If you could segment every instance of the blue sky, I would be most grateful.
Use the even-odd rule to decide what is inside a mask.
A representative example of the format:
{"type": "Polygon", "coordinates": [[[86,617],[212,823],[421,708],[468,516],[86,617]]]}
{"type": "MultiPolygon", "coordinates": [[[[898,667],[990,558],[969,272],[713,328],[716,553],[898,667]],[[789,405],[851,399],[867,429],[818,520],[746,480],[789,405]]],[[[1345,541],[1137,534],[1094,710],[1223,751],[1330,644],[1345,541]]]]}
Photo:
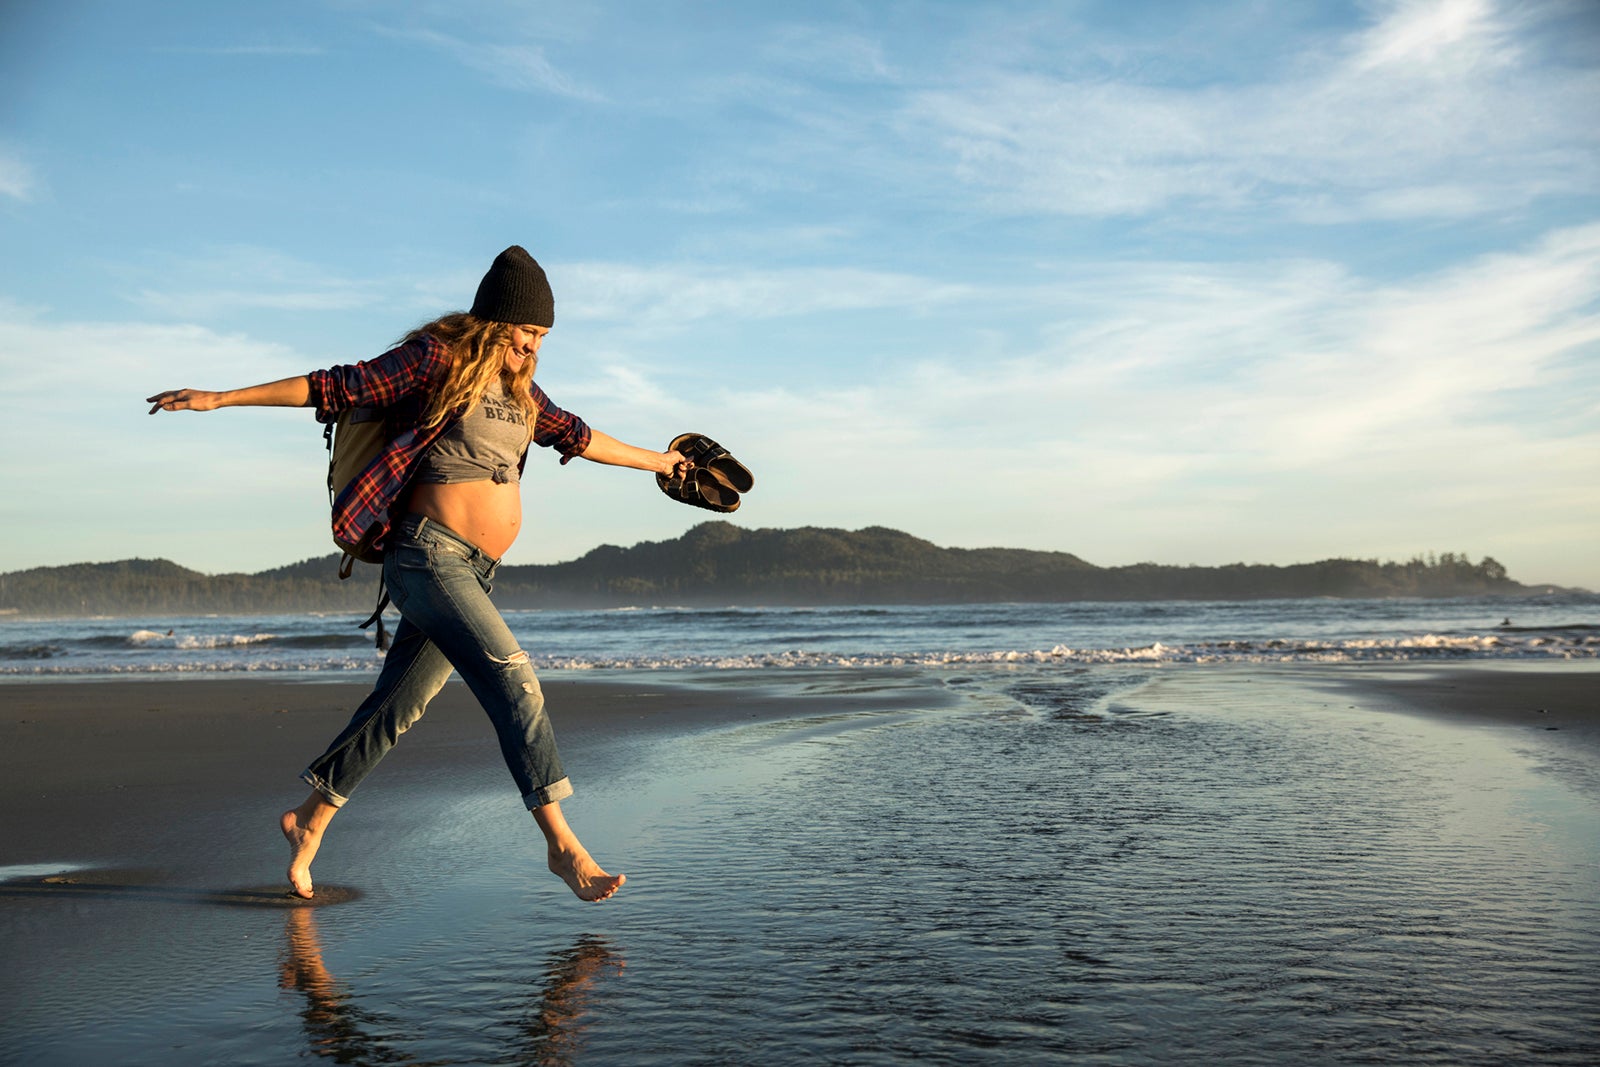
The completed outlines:
{"type": "MultiPolygon", "coordinates": [[[[12,405],[0,428],[6,568],[160,556],[206,571],[255,570],[329,552],[321,429],[305,411],[249,410],[149,418],[139,400],[161,388],[240,386],[375,355],[414,324],[466,304],[499,249],[521,242],[548,268],[558,313],[538,374],[553,399],[618,437],[659,448],[684,429],[713,435],[755,470],[759,483],[733,521],[751,527],[891,525],[945,545],[1069,550],[1097,564],[1275,562],[1455,551],[1496,557],[1522,580],[1600,587],[1600,10],[1591,0],[1340,3],[526,3],[95,3],[7,3],[0,81],[0,367],[12,405]]],[[[668,502],[647,476],[539,454],[529,462],[526,529],[508,563],[558,562],[596,546],[672,538],[711,514],[668,502]]]]}

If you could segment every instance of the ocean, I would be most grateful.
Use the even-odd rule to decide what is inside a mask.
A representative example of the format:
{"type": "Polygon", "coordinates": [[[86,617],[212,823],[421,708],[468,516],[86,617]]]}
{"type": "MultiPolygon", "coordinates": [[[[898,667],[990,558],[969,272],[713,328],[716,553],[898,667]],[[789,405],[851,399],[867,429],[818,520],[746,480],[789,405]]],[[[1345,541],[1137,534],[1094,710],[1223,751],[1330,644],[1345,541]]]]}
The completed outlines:
{"type": "MultiPolygon", "coordinates": [[[[1586,659],[1600,657],[1600,595],[1566,593],[1510,598],[1109,602],[800,608],[649,608],[587,611],[511,611],[506,619],[540,670],[923,666],[1025,662],[1042,664],[1335,662],[1586,659]]],[[[355,672],[376,670],[379,654],[357,615],[308,613],[288,615],[67,619],[0,616],[0,677],[187,672],[355,672]]]]}

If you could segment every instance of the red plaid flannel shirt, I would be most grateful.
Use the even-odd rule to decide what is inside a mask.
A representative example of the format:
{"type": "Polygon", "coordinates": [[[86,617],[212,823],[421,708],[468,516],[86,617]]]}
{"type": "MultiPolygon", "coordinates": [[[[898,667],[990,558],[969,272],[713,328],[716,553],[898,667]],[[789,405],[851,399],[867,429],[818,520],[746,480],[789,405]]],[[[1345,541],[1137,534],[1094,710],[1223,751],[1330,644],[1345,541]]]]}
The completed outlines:
{"type": "MultiPolygon", "coordinates": [[[[333,528],[335,535],[354,543],[376,523],[383,529],[374,543],[380,549],[390,521],[390,510],[402,494],[420,455],[458,420],[459,414],[428,430],[419,430],[423,393],[443,377],[450,363],[444,344],[427,334],[370,360],[309,373],[312,402],[319,422],[332,422],[339,413],[355,407],[391,408],[391,430],[395,435],[381,453],[334,499],[333,528]]],[[[538,445],[559,449],[563,464],[588,449],[592,432],[582,419],[554,405],[537,384],[530,385],[537,408],[532,438],[538,445]]]]}

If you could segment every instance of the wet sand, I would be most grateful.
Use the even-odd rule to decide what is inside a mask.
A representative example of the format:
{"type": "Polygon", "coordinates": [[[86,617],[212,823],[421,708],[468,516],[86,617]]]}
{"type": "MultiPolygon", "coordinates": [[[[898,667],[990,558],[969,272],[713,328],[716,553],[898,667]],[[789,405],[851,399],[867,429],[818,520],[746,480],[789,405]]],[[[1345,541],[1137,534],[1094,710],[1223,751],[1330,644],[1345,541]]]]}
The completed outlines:
{"type": "MultiPolygon", "coordinates": [[[[0,867],[60,861],[142,868],[188,839],[183,818],[201,818],[220,829],[231,819],[249,827],[302,798],[298,773],[342,727],[369,687],[365,681],[311,682],[255,677],[26,682],[0,685],[0,809],[13,816],[0,842],[0,867]]],[[[591,752],[624,750],[665,732],[678,735],[748,723],[851,711],[934,707],[952,700],[926,672],[859,671],[713,672],[544,679],[547,702],[569,770],[582,790],[585,757],[591,752]]],[[[1520,666],[1343,665],[1305,668],[1226,668],[1226,673],[1259,682],[1308,683],[1371,708],[1505,728],[1508,738],[1533,735],[1600,755],[1600,669],[1520,666]]],[[[505,775],[489,725],[463,685],[452,682],[374,776],[389,793],[458,774],[505,775]]],[[[271,876],[273,866],[254,863],[245,878],[271,876]]]]}
{"type": "Polygon", "coordinates": [[[1566,668],[1490,665],[1379,667],[1350,671],[1329,671],[1327,676],[1372,709],[1419,713],[1444,721],[1504,728],[1507,736],[1554,735],[1543,740],[1583,747],[1593,755],[1600,755],[1600,665],[1576,664],[1566,668]]]}
{"type": "Polygon", "coordinates": [[[1593,973],[1592,802],[1524,771],[1528,737],[1592,770],[1600,670],[1578,667],[1285,666],[1130,670],[1127,681],[1155,678],[1171,717],[1151,713],[1149,686],[1116,689],[1110,714],[1073,701],[1020,708],[996,697],[1026,674],[902,670],[646,672],[544,677],[552,717],[579,794],[565,806],[588,843],[631,875],[613,902],[580,906],[546,872],[484,716],[454,682],[354,798],[318,863],[319,902],[343,907],[289,907],[275,815],[304,795],[296,773],[346,721],[367,684],[242,677],[0,684],[0,867],[75,865],[59,882],[20,878],[0,886],[0,929],[11,965],[0,986],[16,1063],[276,1063],[309,1055],[351,1062],[577,1062],[581,1043],[601,1062],[743,1062],[757,1047],[820,1063],[896,1056],[970,1062],[1086,1057],[1158,1064],[1189,1048],[1216,1062],[1299,1062],[1308,1041],[1339,1059],[1462,1062],[1449,1052],[1490,1040],[1500,1062],[1594,1063],[1585,993],[1593,973]],[[1402,720],[1402,714],[1463,723],[1478,736],[1402,720]],[[1010,858],[1010,879],[995,879],[988,849],[1010,858]]]}

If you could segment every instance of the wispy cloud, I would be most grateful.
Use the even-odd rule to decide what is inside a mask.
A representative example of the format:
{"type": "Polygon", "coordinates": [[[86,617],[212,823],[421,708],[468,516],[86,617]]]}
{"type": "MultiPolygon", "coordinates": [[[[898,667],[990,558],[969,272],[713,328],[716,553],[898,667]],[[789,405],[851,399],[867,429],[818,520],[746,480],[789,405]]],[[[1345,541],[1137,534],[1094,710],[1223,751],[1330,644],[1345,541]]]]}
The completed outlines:
{"type": "Polygon", "coordinates": [[[175,45],[155,47],[151,50],[163,54],[229,57],[318,57],[328,54],[328,50],[321,45],[256,43],[250,44],[216,45],[175,45]]]}
{"type": "Polygon", "coordinates": [[[254,309],[289,311],[335,311],[370,306],[384,301],[384,291],[379,281],[363,281],[342,277],[320,266],[267,248],[248,246],[224,246],[197,257],[141,265],[137,271],[126,270],[131,282],[123,296],[140,308],[169,318],[212,323],[235,312],[254,309]],[[147,283],[152,276],[166,283],[159,287],[147,283]]]}
{"type": "Polygon", "coordinates": [[[1373,26],[1356,37],[1358,48],[1350,63],[1353,70],[1374,70],[1385,66],[1469,68],[1482,63],[1501,65],[1511,60],[1513,48],[1507,28],[1490,0],[1389,0],[1387,13],[1373,26]]]}
{"type": "Polygon", "coordinates": [[[178,558],[190,566],[238,569],[252,560],[287,561],[321,552],[326,496],[317,490],[320,469],[325,470],[320,433],[307,412],[287,410],[149,416],[142,399],[166,387],[224,388],[279,378],[307,369],[305,357],[284,346],[191,325],[156,325],[123,321],[67,321],[49,318],[0,299],[0,370],[14,411],[0,423],[0,449],[8,456],[36,455],[42,442],[59,433],[63,418],[72,418],[83,454],[95,456],[91,469],[35,463],[17,465],[7,477],[0,515],[17,533],[15,549],[26,565],[145,556],[178,558]],[[209,545],[191,546],[174,531],[207,531],[209,545]],[[50,499],[50,520],[42,523],[38,505],[50,499]]]}
{"type": "Polygon", "coordinates": [[[393,37],[412,41],[441,52],[462,65],[479,73],[495,85],[521,92],[544,92],[587,102],[600,102],[603,98],[602,94],[584,85],[551,63],[541,46],[529,43],[510,43],[502,41],[471,41],[426,29],[383,30],[393,37]]]}
{"type": "Polygon", "coordinates": [[[77,366],[84,371],[74,382],[71,393],[78,402],[137,407],[137,397],[163,386],[224,387],[213,380],[219,367],[264,367],[269,374],[274,368],[294,365],[295,356],[289,348],[190,324],[158,325],[120,321],[61,321],[9,302],[0,301],[0,365],[12,394],[26,407],[56,402],[62,397],[62,368],[77,366]]]}
{"type": "Polygon", "coordinates": [[[611,263],[580,263],[561,266],[562,302],[576,320],[626,322],[653,328],[711,318],[748,321],[850,310],[946,306],[964,300],[973,291],[969,287],[906,274],[848,268],[743,269],[703,263],[648,267],[611,263]]]}
{"type": "Polygon", "coordinates": [[[33,199],[38,187],[37,179],[32,167],[22,159],[20,155],[8,146],[0,144],[0,196],[6,197],[25,202],[33,199]]]}
{"type": "Polygon", "coordinates": [[[954,159],[954,175],[1005,208],[1066,214],[1135,215],[1182,204],[1222,211],[1272,212],[1310,219],[1450,215],[1498,211],[1551,192],[1590,193],[1600,178],[1600,128],[1583,117],[1600,108],[1600,79],[1593,70],[1541,64],[1533,53],[1527,12],[1479,0],[1419,0],[1390,6],[1374,24],[1316,53],[1304,54],[1282,75],[1266,80],[1175,86],[1142,80],[1137,72],[1092,79],[1034,71],[988,70],[957,86],[913,93],[906,109],[907,122],[954,159]]]}
{"type": "Polygon", "coordinates": [[[1228,561],[1267,529],[1280,562],[1310,554],[1438,549],[1438,530],[1475,538],[1477,552],[1516,542],[1579,522],[1600,528],[1600,405],[1592,399],[1600,370],[1600,225],[1560,231],[1517,253],[1486,256],[1413,282],[1376,282],[1328,264],[1112,266],[1097,280],[1075,279],[1056,294],[1067,314],[1050,342],[994,363],[934,358],[916,372],[810,395],[788,388],[729,389],[712,400],[729,440],[754,442],[752,459],[772,469],[769,522],[862,525],[895,514],[937,515],[920,532],[948,543],[1023,543],[1072,549],[1106,562],[1142,557],[1228,561]],[[830,492],[841,471],[873,471],[869,493],[830,492]]]}
{"type": "Polygon", "coordinates": [[[775,29],[761,51],[765,59],[816,78],[849,82],[887,81],[894,76],[881,44],[870,37],[830,27],[793,24],[775,29]]]}
{"type": "Polygon", "coordinates": [[[1562,386],[1574,355],[1595,352],[1600,326],[1592,295],[1600,288],[1600,225],[1559,232],[1520,253],[1485,256],[1417,282],[1385,283],[1360,279],[1339,268],[1312,263],[1163,269],[1152,286],[1133,273],[1113,272],[1102,291],[1115,319],[1097,321],[1032,356],[1016,360],[992,379],[965,385],[950,401],[951,413],[970,400],[1001,408],[1009,424],[1042,425],[1049,412],[1072,413],[1060,440],[1077,442],[1137,433],[1146,452],[1169,451],[1220,475],[1228,464],[1241,461],[1277,470],[1301,470],[1419,449],[1436,433],[1508,419],[1535,437],[1549,429],[1548,418],[1567,401],[1562,386]],[[1503,410],[1518,389],[1535,396],[1545,418],[1522,420],[1533,411],[1503,410]]]}
{"type": "Polygon", "coordinates": [[[179,291],[144,288],[132,291],[128,298],[147,311],[180,319],[210,319],[252,309],[267,309],[279,311],[323,311],[346,310],[364,306],[371,302],[371,296],[349,286],[334,289],[297,288],[272,291],[253,288],[198,288],[179,291]]]}

